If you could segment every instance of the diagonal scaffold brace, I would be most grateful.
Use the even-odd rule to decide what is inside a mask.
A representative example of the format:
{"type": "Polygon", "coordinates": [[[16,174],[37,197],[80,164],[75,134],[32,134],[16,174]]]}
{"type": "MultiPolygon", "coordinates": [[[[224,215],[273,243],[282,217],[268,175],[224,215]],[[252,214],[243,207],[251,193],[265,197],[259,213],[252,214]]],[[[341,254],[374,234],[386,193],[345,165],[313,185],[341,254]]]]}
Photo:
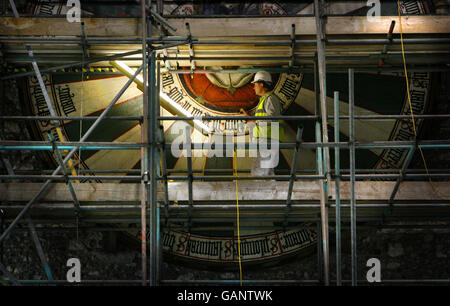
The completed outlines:
{"type": "Polygon", "coordinates": [[[49,133],[48,135],[50,140],[52,143],[53,151],[55,154],[57,158],[58,164],[60,165],[61,169],[62,172],[66,180],[66,184],[68,188],[74,203],[75,213],[76,217],[79,218],[81,213],[80,212],[80,204],[76,195],[76,193],[71,181],[68,179],[68,175],[66,167],[58,148],[52,135],[49,133]]]}
{"type": "Polygon", "coordinates": [[[291,170],[289,182],[288,193],[286,204],[285,212],[284,221],[283,227],[286,228],[288,225],[288,215],[291,210],[292,196],[293,187],[296,180],[296,174],[298,159],[299,151],[302,138],[303,130],[303,126],[299,126],[297,130],[296,141],[296,146],[294,150],[294,152],[291,170]]]}

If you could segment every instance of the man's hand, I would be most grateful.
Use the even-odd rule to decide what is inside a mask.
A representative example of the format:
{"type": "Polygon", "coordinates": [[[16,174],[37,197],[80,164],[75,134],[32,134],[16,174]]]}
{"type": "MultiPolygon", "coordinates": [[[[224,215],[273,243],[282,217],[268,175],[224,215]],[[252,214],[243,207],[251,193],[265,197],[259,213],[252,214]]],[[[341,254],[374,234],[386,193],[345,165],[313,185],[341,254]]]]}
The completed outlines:
{"type": "Polygon", "coordinates": [[[240,109],[240,113],[245,115],[246,116],[250,116],[246,110],[242,108],[240,109]]]}
{"type": "MultiPolygon", "coordinates": [[[[241,108],[240,111],[240,113],[245,115],[246,116],[251,116],[245,109],[241,108]]],[[[248,122],[255,122],[255,120],[248,120],[248,122]]]]}

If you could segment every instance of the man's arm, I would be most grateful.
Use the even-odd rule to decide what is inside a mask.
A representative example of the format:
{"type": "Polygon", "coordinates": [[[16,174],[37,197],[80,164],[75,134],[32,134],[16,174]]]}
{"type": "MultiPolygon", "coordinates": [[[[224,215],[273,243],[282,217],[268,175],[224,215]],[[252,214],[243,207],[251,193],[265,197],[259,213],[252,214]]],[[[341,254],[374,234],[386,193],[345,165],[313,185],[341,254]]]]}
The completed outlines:
{"type": "Polygon", "coordinates": [[[276,96],[272,95],[268,97],[264,103],[264,108],[268,116],[280,116],[281,114],[281,105],[279,100],[276,96]]]}

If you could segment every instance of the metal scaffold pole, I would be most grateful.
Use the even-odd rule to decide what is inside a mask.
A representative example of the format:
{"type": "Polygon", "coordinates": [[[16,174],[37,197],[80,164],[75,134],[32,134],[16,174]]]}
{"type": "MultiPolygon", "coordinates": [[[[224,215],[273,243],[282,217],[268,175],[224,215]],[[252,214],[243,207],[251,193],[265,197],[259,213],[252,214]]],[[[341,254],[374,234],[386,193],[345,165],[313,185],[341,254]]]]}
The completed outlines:
{"type": "MultiPolygon", "coordinates": [[[[326,88],[326,72],[325,49],[325,35],[323,19],[323,1],[320,5],[318,0],[314,0],[314,7],[316,22],[317,51],[318,67],[318,74],[320,93],[320,105],[322,121],[322,136],[315,141],[320,142],[328,143],[327,103],[326,88]]],[[[326,175],[327,179],[320,182],[321,194],[321,208],[322,230],[323,253],[324,269],[324,279],[325,285],[329,285],[329,249],[328,226],[328,211],[327,207],[328,193],[328,187],[331,180],[330,171],[329,173],[330,165],[329,148],[326,147],[322,149],[317,149],[324,154],[319,154],[318,165],[322,173],[318,173],[326,175]]]]}
{"type": "MultiPolygon", "coordinates": [[[[144,287],[147,283],[147,236],[146,211],[147,207],[146,202],[146,182],[149,178],[146,178],[146,163],[147,161],[146,156],[148,153],[144,147],[141,147],[141,219],[141,252],[142,284],[144,287]]],[[[148,121],[148,103],[145,103],[148,99],[147,73],[148,64],[147,61],[147,39],[146,4],[146,0],[141,0],[142,12],[142,45],[143,67],[143,122],[141,125],[141,143],[146,143],[146,136],[148,121]]]]}
{"type": "Polygon", "coordinates": [[[354,114],[354,73],[353,69],[349,69],[348,73],[349,85],[349,110],[350,120],[349,124],[350,152],[350,189],[351,207],[350,211],[351,219],[351,251],[352,283],[353,287],[357,285],[357,264],[356,241],[356,210],[355,187],[355,143],[354,114]]]}
{"type": "MultiPolygon", "coordinates": [[[[335,146],[335,201],[336,209],[335,207],[336,223],[336,282],[337,286],[342,286],[341,271],[341,218],[340,185],[340,148],[335,146]]],[[[340,115],[339,106],[339,92],[335,90],[334,95],[334,141],[339,143],[340,139],[340,130],[339,113],[340,115]]]]}
{"type": "MultiPolygon", "coordinates": [[[[155,201],[156,199],[157,189],[157,185],[162,182],[157,179],[162,176],[162,151],[158,148],[157,143],[159,131],[159,122],[157,118],[160,116],[160,94],[159,96],[160,88],[160,63],[155,60],[156,66],[156,78],[154,107],[155,113],[154,111],[155,117],[153,126],[154,134],[154,151],[155,161],[154,159],[155,167],[155,177],[154,181],[155,183],[154,187],[155,191],[155,201]]],[[[160,218],[160,203],[156,201],[153,209],[155,212],[156,218],[155,223],[156,229],[156,233],[155,245],[156,249],[155,253],[156,269],[156,281],[159,286],[161,278],[162,258],[161,235],[160,231],[161,227],[160,218]]]]}
{"type": "MultiPolygon", "coordinates": [[[[318,74],[320,90],[320,104],[322,120],[322,135],[324,143],[328,143],[328,135],[327,108],[326,75],[326,62],[325,39],[326,41],[323,16],[323,11],[324,7],[319,7],[324,5],[323,1],[321,1],[321,5],[319,5],[319,0],[314,1],[315,8],[317,39],[317,52],[318,66],[319,74],[318,74]]],[[[327,178],[327,183],[329,184],[331,180],[330,174],[328,170],[330,167],[330,162],[329,149],[325,147],[324,154],[325,166],[327,178]]]]}
{"type": "Polygon", "coordinates": [[[149,107],[148,121],[149,123],[147,128],[148,138],[148,150],[149,152],[147,162],[149,177],[149,182],[147,190],[147,200],[150,210],[149,222],[150,238],[149,242],[150,246],[150,256],[149,260],[150,268],[149,280],[152,287],[158,285],[157,272],[158,257],[157,255],[159,251],[158,244],[159,240],[157,236],[158,228],[158,219],[156,215],[157,211],[157,188],[156,184],[157,170],[157,147],[156,143],[157,137],[157,119],[158,115],[156,107],[157,107],[157,102],[156,65],[156,61],[155,52],[150,50],[150,58],[148,76],[149,74],[149,95],[148,99],[149,107]]]}

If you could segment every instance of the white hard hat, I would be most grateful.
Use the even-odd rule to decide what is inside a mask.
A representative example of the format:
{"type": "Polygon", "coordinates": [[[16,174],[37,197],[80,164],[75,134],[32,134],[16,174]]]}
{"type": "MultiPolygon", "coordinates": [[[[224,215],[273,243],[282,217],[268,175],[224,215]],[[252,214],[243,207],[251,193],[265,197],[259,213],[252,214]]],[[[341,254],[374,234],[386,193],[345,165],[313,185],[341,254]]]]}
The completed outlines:
{"type": "Polygon", "coordinates": [[[259,82],[263,81],[268,83],[272,83],[272,78],[270,73],[266,71],[260,71],[255,74],[254,79],[252,82],[252,83],[259,82]]]}

